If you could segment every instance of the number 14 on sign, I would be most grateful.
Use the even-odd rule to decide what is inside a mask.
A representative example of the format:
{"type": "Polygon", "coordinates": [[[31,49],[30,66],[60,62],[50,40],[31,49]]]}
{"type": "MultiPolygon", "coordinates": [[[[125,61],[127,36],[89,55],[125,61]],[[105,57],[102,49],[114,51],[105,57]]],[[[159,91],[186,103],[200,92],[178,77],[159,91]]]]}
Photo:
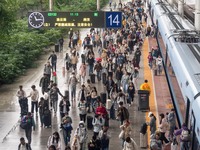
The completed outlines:
{"type": "Polygon", "coordinates": [[[121,28],[122,26],[122,13],[120,12],[106,12],[106,27],[109,28],[121,28]]]}

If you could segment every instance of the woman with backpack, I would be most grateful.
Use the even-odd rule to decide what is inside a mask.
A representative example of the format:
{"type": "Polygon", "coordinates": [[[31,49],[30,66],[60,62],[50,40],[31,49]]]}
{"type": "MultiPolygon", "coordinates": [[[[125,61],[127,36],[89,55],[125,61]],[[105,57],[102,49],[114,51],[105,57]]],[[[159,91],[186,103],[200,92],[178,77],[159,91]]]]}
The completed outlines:
{"type": "Polygon", "coordinates": [[[175,136],[179,136],[180,134],[180,147],[181,149],[179,150],[188,150],[189,148],[189,143],[191,139],[190,138],[190,131],[187,127],[185,123],[183,123],[181,129],[177,130],[174,134],[175,136]]]}
{"type": "Polygon", "coordinates": [[[62,144],[60,136],[58,132],[54,132],[53,135],[50,136],[47,143],[47,148],[48,148],[52,145],[54,145],[56,148],[56,150],[61,150],[61,142],[62,144]]]}
{"type": "Polygon", "coordinates": [[[168,129],[168,125],[169,126],[164,114],[162,112],[160,115],[161,119],[160,117],[159,131],[160,129],[160,139],[163,145],[163,141],[166,143],[164,144],[169,144],[169,142],[166,137],[165,134],[168,129]]]}

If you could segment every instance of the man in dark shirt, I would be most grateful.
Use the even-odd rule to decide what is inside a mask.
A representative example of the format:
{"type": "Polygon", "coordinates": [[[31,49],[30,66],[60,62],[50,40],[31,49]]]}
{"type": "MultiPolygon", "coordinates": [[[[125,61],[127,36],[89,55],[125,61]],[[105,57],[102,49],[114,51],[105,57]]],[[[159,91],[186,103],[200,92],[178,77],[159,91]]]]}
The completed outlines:
{"type": "Polygon", "coordinates": [[[49,56],[48,60],[52,59],[51,60],[52,71],[56,71],[56,70],[57,56],[54,51],[53,51],[51,55],[49,56]]]}

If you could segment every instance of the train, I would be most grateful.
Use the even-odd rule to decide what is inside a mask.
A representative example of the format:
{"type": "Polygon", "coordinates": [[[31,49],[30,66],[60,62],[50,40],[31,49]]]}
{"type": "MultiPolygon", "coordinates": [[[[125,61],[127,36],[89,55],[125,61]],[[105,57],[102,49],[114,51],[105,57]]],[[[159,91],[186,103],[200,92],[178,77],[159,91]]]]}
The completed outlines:
{"type": "Polygon", "coordinates": [[[188,20],[181,17],[167,2],[159,0],[151,0],[147,2],[149,6],[149,11],[153,25],[156,26],[156,38],[157,42],[161,55],[163,59],[163,69],[165,72],[166,77],[170,92],[173,105],[176,111],[177,121],[180,128],[182,123],[186,123],[191,132],[191,150],[200,150],[200,100],[200,37],[199,33],[195,30],[194,26],[188,20]]]}

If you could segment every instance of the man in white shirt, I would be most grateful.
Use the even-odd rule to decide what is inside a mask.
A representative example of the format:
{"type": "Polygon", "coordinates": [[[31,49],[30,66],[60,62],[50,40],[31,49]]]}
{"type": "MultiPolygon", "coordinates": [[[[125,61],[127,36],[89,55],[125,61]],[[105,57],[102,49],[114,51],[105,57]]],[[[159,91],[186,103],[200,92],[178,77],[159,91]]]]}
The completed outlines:
{"type": "Polygon", "coordinates": [[[31,148],[29,144],[25,142],[25,140],[22,136],[20,139],[20,143],[18,147],[18,150],[31,150],[31,148]]]}
{"type": "Polygon", "coordinates": [[[35,107],[36,115],[38,115],[38,104],[39,94],[38,90],[37,90],[35,85],[33,85],[31,86],[32,90],[30,93],[30,95],[26,98],[31,97],[31,112],[33,115],[34,111],[34,107],[35,107]]]}
{"type": "Polygon", "coordinates": [[[160,55],[159,55],[157,59],[156,57],[156,63],[159,75],[162,73],[162,59],[160,55]]]}

